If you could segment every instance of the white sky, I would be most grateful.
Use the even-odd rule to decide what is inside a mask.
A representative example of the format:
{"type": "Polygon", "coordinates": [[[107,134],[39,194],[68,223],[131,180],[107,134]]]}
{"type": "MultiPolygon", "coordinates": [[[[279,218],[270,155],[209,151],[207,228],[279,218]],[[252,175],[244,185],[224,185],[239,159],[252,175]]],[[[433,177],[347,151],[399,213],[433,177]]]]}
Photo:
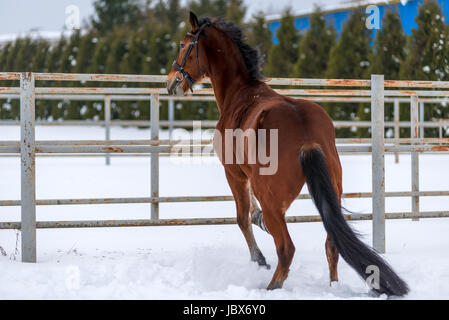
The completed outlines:
{"type": "MultiPolygon", "coordinates": [[[[85,19],[93,13],[93,0],[0,0],[0,34],[7,34],[26,33],[33,29],[38,29],[41,31],[61,31],[65,23],[67,16],[65,13],[66,7],[70,5],[75,5],[79,6],[81,19],[85,19]]],[[[295,11],[313,9],[314,2],[326,6],[349,1],[347,0],[249,0],[245,0],[248,10],[247,14],[250,16],[260,10],[262,10],[268,14],[274,14],[282,12],[285,8],[289,6],[295,11]]],[[[182,0],[185,4],[188,0],[182,0]]]]}

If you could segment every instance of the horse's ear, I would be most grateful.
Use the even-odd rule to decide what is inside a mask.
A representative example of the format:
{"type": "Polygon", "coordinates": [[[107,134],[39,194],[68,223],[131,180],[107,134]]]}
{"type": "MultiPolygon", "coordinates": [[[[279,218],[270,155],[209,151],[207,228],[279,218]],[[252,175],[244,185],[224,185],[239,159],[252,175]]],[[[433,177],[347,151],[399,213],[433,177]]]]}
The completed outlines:
{"type": "Polygon", "coordinates": [[[199,30],[199,22],[197,16],[191,11],[190,10],[190,15],[189,20],[191,27],[191,31],[195,32],[198,28],[199,30]]]}

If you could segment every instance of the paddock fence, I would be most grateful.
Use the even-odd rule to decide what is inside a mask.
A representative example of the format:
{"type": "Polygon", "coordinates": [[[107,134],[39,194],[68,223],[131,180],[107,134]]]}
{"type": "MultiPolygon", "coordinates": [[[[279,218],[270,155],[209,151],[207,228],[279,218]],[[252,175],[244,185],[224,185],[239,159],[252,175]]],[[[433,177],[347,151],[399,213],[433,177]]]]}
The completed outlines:
{"type": "MultiPolygon", "coordinates": [[[[0,200],[0,206],[21,206],[21,222],[0,222],[0,229],[21,229],[22,262],[36,262],[36,228],[66,228],[201,225],[236,224],[236,218],[207,218],[161,219],[159,213],[159,204],[173,202],[233,201],[232,196],[187,196],[159,197],[159,157],[174,152],[179,141],[159,139],[160,125],[176,126],[181,124],[174,121],[162,122],[159,118],[159,100],[189,100],[213,99],[213,88],[201,88],[196,90],[194,95],[182,98],[168,96],[165,88],[124,88],[46,87],[35,86],[40,81],[103,82],[142,83],[165,83],[166,76],[71,74],[25,73],[0,73],[0,80],[20,80],[20,87],[0,87],[0,97],[20,98],[20,122],[21,134],[20,141],[0,141],[0,154],[21,154],[21,200],[0,200]],[[63,199],[36,200],[35,157],[40,154],[51,155],[61,154],[92,155],[131,154],[150,155],[150,193],[149,197],[129,198],[63,199]],[[110,117],[111,99],[136,99],[149,100],[151,111],[149,125],[151,132],[148,140],[110,140],[110,134],[107,128],[105,140],[57,140],[35,141],[35,99],[62,99],[63,97],[80,100],[105,99],[105,121],[101,124],[108,128],[113,124],[110,117]],[[36,205],[120,204],[124,203],[149,203],[151,209],[148,219],[128,220],[46,221],[36,221],[36,205]]],[[[320,101],[334,101],[371,102],[371,121],[359,125],[371,128],[371,139],[341,139],[337,148],[340,153],[372,153],[372,192],[346,193],[343,198],[372,198],[372,214],[350,214],[346,216],[348,220],[373,220],[373,247],[381,253],[385,252],[385,219],[409,219],[449,217],[449,211],[421,211],[419,207],[420,196],[449,196],[449,190],[419,191],[419,154],[428,152],[445,153],[449,152],[449,138],[423,138],[418,130],[424,126],[441,127],[448,125],[445,121],[427,124],[419,121],[419,107],[428,102],[445,102],[449,97],[449,82],[429,81],[388,81],[381,75],[372,75],[370,80],[308,79],[268,79],[266,83],[276,87],[276,91],[281,94],[320,101]],[[411,157],[411,191],[385,192],[385,153],[409,153],[411,157]],[[411,197],[412,212],[385,212],[385,197],[411,197]],[[396,104],[410,103],[411,118],[409,123],[400,123],[396,114],[396,104]],[[391,102],[395,104],[395,122],[385,123],[384,105],[391,102]],[[411,137],[403,139],[396,135],[401,125],[411,127],[411,137]],[[385,126],[395,127],[395,139],[385,139],[385,126]]],[[[318,215],[286,216],[286,222],[306,222],[321,221],[318,215]]],[[[210,146],[211,140],[189,141],[188,147],[193,153],[196,147],[210,146]]],[[[310,199],[310,195],[299,195],[297,199],[310,199]]],[[[353,121],[347,126],[355,126],[353,121]]],[[[122,122],[116,125],[126,125],[122,122]]]]}

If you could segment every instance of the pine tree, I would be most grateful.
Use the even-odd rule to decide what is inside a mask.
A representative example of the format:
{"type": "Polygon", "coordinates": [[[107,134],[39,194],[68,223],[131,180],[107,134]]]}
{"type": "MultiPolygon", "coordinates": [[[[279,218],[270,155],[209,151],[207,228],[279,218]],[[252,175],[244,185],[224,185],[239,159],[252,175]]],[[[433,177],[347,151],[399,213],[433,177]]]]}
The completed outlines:
{"type": "MultiPolygon", "coordinates": [[[[449,37],[448,28],[445,24],[445,18],[442,12],[441,8],[435,0],[428,0],[420,5],[417,17],[415,19],[418,29],[412,29],[412,34],[409,43],[407,57],[402,63],[400,73],[402,79],[415,80],[440,80],[445,81],[449,80],[449,37]]],[[[449,118],[449,107],[447,106],[426,104],[424,120],[429,120],[433,118],[449,118]]],[[[410,119],[409,107],[405,112],[401,112],[401,118],[410,119]]],[[[430,133],[435,134],[436,129],[426,129],[426,134],[430,133]]]]}
{"type": "MultiPolygon", "coordinates": [[[[52,73],[60,71],[62,60],[62,56],[65,50],[67,43],[67,39],[62,35],[58,42],[51,47],[49,52],[47,56],[46,65],[47,70],[52,73]]],[[[64,111],[62,107],[62,103],[58,101],[44,101],[45,105],[45,114],[48,114],[47,119],[52,119],[56,120],[61,119],[64,115],[64,111]]],[[[44,83],[46,86],[54,84],[54,81],[49,83],[44,83]]]]}
{"type": "MultiPolygon", "coordinates": [[[[0,72],[5,72],[6,70],[6,64],[9,51],[12,45],[11,42],[7,42],[0,50],[0,72]]],[[[9,104],[6,100],[0,99],[0,119],[8,119],[9,117],[9,104]]],[[[0,86],[6,86],[6,84],[4,81],[0,81],[0,86]]]]}
{"type": "MultiPolygon", "coordinates": [[[[47,72],[46,62],[46,58],[48,54],[50,47],[49,42],[43,39],[39,39],[38,46],[37,45],[36,53],[33,58],[31,65],[30,71],[35,72],[47,72]]],[[[39,119],[45,119],[50,115],[47,112],[48,101],[40,100],[36,100],[36,117],[39,119]]]]}
{"type": "Polygon", "coordinates": [[[179,0],[169,0],[167,1],[159,0],[152,11],[152,13],[148,13],[147,19],[152,19],[153,23],[157,23],[159,25],[167,25],[170,29],[170,34],[174,35],[178,32],[179,26],[185,19],[185,15],[181,6],[179,0]]]}
{"type": "MultiPolygon", "coordinates": [[[[127,52],[128,45],[127,40],[128,30],[124,29],[118,29],[118,28],[113,31],[111,46],[106,60],[105,73],[110,74],[115,74],[120,73],[120,66],[123,58],[127,52]]],[[[132,111],[128,104],[124,103],[120,103],[118,109],[118,116],[120,120],[132,120],[132,111]]],[[[111,84],[110,86],[115,85],[111,84]]]]}
{"type": "Polygon", "coordinates": [[[94,5],[95,14],[91,19],[91,23],[94,29],[96,29],[101,35],[113,31],[114,28],[119,28],[127,26],[136,26],[141,19],[141,13],[139,4],[139,0],[95,0],[94,5]]]}
{"type": "Polygon", "coordinates": [[[47,56],[47,59],[45,64],[49,72],[56,72],[60,69],[62,57],[64,51],[67,44],[67,40],[62,35],[58,42],[54,45],[52,45],[47,56]]]}
{"type": "MultiPolygon", "coordinates": [[[[27,37],[20,41],[20,46],[17,51],[16,55],[13,58],[13,64],[12,71],[19,72],[23,72],[31,69],[31,62],[36,52],[37,46],[37,42],[28,37],[27,37]]],[[[19,100],[15,99],[11,101],[11,111],[10,115],[12,119],[19,119],[20,115],[20,104],[19,100]]]]}
{"type": "Polygon", "coordinates": [[[344,79],[357,78],[362,78],[369,66],[369,60],[371,36],[371,30],[367,29],[365,25],[365,21],[366,17],[362,9],[358,9],[353,12],[344,26],[342,32],[338,41],[331,50],[330,57],[328,64],[328,68],[326,72],[328,78],[340,78],[344,79]]]}
{"type": "MultiPolygon", "coordinates": [[[[78,51],[76,57],[76,64],[74,67],[73,72],[78,73],[87,73],[89,68],[92,64],[95,47],[98,41],[97,36],[94,32],[90,31],[81,37],[78,51]]],[[[89,119],[93,119],[97,115],[97,111],[95,107],[95,103],[93,102],[78,101],[74,103],[80,111],[80,117],[84,120],[89,119]]]]}
{"type": "MultiPolygon", "coordinates": [[[[105,73],[107,59],[110,48],[110,41],[113,40],[108,37],[101,37],[103,38],[99,38],[94,51],[92,61],[90,67],[88,68],[88,72],[91,73],[105,73]]],[[[101,86],[102,83],[94,83],[95,86],[101,86]]]]}
{"type": "MultiPolygon", "coordinates": [[[[382,20],[381,29],[377,32],[373,50],[369,56],[370,65],[365,76],[369,78],[371,74],[383,74],[387,80],[400,80],[400,74],[399,76],[401,62],[405,59],[405,49],[407,39],[403,31],[400,17],[397,11],[388,10],[382,20]]],[[[385,104],[385,120],[392,121],[394,110],[391,104],[385,104]]]]}
{"type": "Polygon", "coordinates": [[[249,26],[248,39],[248,43],[254,47],[258,47],[261,52],[266,59],[268,53],[272,45],[272,34],[268,27],[267,22],[265,18],[265,14],[260,10],[256,15],[253,16],[249,26]]]}
{"type": "Polygon", "coordinates": [[[6,72],[10,72],[14,71],[14,64],[17,57],[17,55],[24,42],[24,38],[17,38],[13,43],[7,55],[4,69],[6,72]]]}
{"type": "Polygon", "coordinates": [[[226,15],[228,4],[226,0],[194,0],[189,3],[187,7],[192,11],[199,16],[206,15],[212,17],[225,17],[226,15]]]}
{"type": "Polygon", "coordinates": [[[81,41],[81,34],[80,30],[76,30],[70,37],[67,43],[61,56],[61,61],[58,72],[65,73],[69,73],[76,68],[77,62],[76,58],[79,50],[79,46],[81,41]]]}
{"type": "MultiPolygon", "coordinates": [[[[334,46],[331,51],[325,78],[356,79],[360,79],[364,77],[369,66],[369,61],[371,37],[371,30],[367,29],[365,25],[366,16],[363,9],[356,9],[350,16],[344,26],[339,40],[334,46]]],[[[350,104],[333,104],[324,106],[334,120],[365,120],[370,118],[370,110],[368,105],[352,103],[350,104]]],[[[342,128],[337,130],[337,136],[349,137],[355,133],[348,128],[342,128]]],[[[368,136],[368,130],[359,128],[357,131],[359,137],[364,136],[368,136]]]]}
{"type": "MultiPolygon", "coordinates": [[[[120,73],[125,74],[139,74],[141,71],[142,61],[144,49],[140,33],[133,33],[129,39],[127,52],[124,55],[121,61],[120,66],[120,73]]],[[[126,101],[122,101],[120,104],[120,109],[125,109],[130,110],[133,119],[140,120],[144,120],[138,108],[138,103],[126,101]]],[[[135,84],[129,83],[126,85],[133,87],[144,86],[149,85],[144,83],[142,84],[137,83],[135,84]]],[[[148,103],[146,102],[146,106],[148,109],[148,103]]]]}
{"type": "Polygon", "coordinates": [[[228,20],[233,22],[241,26],[243,23],[246,11],[246,7],[244,5],[243,0],[230,0],[227,5],[225,18],[228,20]]]}
{"type": "MultiPolygon", "coordinates": [[[[61,61],[58,72],[65,73],[69,73],[74,71],[76,67],[78,62],[76,59],[79,51],[79,47],[81,40],[81,31],[76,29],[72,34],[62,54],[61,61]]],[[[61,103],[58,103],[58,107],[59,111],[62,111],[65,120],[81,120],[82,118],[80,111],[79,102],[75,101],[71,101],[69,102],[65,101],[61,103]],[[59,108],[60,105],[63,108],[59,108]]],[[[79,82],[65,83],[61,82],[57,84],[60,86],[79,86],[79,82]]]]}
{"type": "Polygon", "coordinates": [[[382,21],[381,29],[377,33],[374,45],[374,49],[370,55],[370,66],[368,69],[367,76],[374,74],[381,74],[385,75],[385,79],[392,80],[399,80],[400,64],[404,60],[405,56],[406,37],[403,31],[399,14],[395,11],[391,10],[387,11],[382,21]]]}
{"type": "Polygon", "coordinates": [[[12,45],[11,42],[9,42],[4,45],[4,46],[0,48],[0,72],[4,72],[6,67],[6,63],[9,51],[12,45]]]}
{"type": "Polygon", "coordinates": [[[336,40],[336,33],[334,28],[326,25],[326,21],[318,7],[310,18],[310,28],[306,33],[299,46],[298,60],[291,75],[292,77],[313,78],[324,78],[331,49],[334,45],[336,40]]]}
{"type": "Polygon", "coordinates": [[[294,25],[294,19],[289,10],[287,10],[283,15],[281,19],[281,25],[277,32],[278,44],[272,45],[268,55],[268,62],[266,68],[266,75],[278,77],[288,77],[290,74],[292,69],[298,58],[298,49],[300,38],[298,31],[294,25]]]}

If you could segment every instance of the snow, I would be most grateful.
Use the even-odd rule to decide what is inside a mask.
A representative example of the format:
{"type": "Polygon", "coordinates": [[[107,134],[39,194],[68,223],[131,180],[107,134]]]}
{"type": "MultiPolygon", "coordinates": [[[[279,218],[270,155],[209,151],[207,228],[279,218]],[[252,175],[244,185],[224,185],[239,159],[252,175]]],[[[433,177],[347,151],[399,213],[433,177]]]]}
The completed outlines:
{"type": "MultiPolygon", "coordinates": [[[[220,226],[159,227],[37,230],[38,260],[36,264],[20,263],[20,243],[16,243],[18,232],[13,230],[0,230],[0,259],[0,299],[292,299],[375,299],[367,295],[367,288],[352,269],[341,259],[339,265],[339,284],[330,287],[328,281],[328,269],[324,251],[325,233],[321,223],[302,223],[288,225],[296,250],[289,277],[281,290],[265,291],[278,261],[271,236],[254,227],[256,238],[272,269],[266,270],[249,261],[249,253],[242,234],[236,225],[220,226]]],[[[130,197],[149,196],[150,159],[144,157],[113,157],[111,166],[105,166],[103,157],[92,158],[78,157],[48,158],[37,158],[37,199],[59,198],[130,197]]],[[[410,284],[411,292],[405,299],[449,299],[449,236],[449,219],[387,220],[387,251],[386,258],[400,275],[410,284]]],[[[160,158],[160,196],[211,195],[230,195],[221,164],[216,159],[174,161],[168,158],[160,158]]],[[[124,204],[120,205],[59,206],[42,206],[37,209],[37,220],[124,219],[149,218],[150,209],[148,204],[124,204]]],[[[202,217],[235,217],[235,208],[233,202],[160,204],[161,218],[202,217]]],[[[352,155],[341,157],[344,175],[343,183],[345,192],[366,192],[371,190],[370,156],[352,155]]],[[[449,190],[448,155],[421,155],[420,160],[420,186],[422,190],[449,190]]],[[[20,199],[20,159],[0,157],[0,200],[20,199]]],[[[37,139],[104,139],[104,129],[93,127],[37,127],[36,133],[37,139]]],[[[400,164],[395,164],[392,156],[386,155],[386,191],[410,191],[410,156],[400,155],[400,164]]],[[[111,139],[140,139],[149,137],[149,130],[113,128],[111,139]]],[[[448,210],[448,197],[423,197],[420,204],[423,210],[448,210]]],[[[317,214],[311,200],[297,200],[288,211],[288,215],[317,214]]],[[[371,211],[371,199],[347,199],[344,204],[349,210],[362,213],[371,211]]],[[[387,211],[410,211],[410,198],[388,198],[386,202],[387,211]]],[[[0,207],[0,221],[16,221],[20,219],[20,209],[16,207],[0,207]]],[[[0,139],[5,140],[19,139],[20,128],[4,126],[0,128],[0,139]]],[[[371,244],[371,221],[351,222],[355,228],[365,235],[364,240],[371,244]]],[[[160,138],[167,138],[167,132],[163,131],[160,138]]]]}

